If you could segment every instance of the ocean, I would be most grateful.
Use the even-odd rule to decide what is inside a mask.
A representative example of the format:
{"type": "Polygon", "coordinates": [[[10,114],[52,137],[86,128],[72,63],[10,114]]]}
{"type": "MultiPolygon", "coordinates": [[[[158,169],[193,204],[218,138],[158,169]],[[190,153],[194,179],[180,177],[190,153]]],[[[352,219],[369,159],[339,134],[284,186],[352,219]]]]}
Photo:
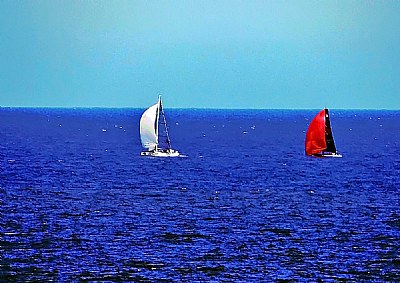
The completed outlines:
{"type": "Polygon", "coordinates": [[[331,125],[337,148],[344,158],[318,158],[304,156],[305,131],[318,110],[231,110],[165,109],[172,146],[188,157],[176,158],[152,158],[140,156],[139,120],[143,109],[78,109],[0,108],[0,282],[400,282],[400,111],[330,110],[331,125]]]}

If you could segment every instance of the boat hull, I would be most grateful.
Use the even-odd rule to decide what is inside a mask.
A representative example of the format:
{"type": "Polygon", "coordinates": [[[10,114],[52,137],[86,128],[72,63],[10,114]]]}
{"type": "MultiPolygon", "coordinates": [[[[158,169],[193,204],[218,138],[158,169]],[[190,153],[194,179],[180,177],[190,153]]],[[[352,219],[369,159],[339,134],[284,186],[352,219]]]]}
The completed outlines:
{"type": "Polygon", "coordinates": [[[176,157],[180,156],[180,153],[177,151],[173,150],[170,150],[166,151],[147,151],[141,152],[141,156],[158,157],[176,157]]]}
{"type": "Polygon", "coordinates": [[[318,154],[310,155],[315,157],[332,158],[342,158],[342,155],[338,153],[320,153],[322,154],[318,154]]]}

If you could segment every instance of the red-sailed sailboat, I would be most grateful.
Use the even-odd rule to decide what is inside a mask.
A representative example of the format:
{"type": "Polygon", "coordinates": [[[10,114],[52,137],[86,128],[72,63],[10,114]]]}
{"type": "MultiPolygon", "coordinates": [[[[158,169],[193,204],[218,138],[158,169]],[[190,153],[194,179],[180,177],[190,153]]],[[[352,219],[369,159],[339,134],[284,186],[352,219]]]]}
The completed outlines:
{"type": "Polygon", "coordinates": [[[325,157],[342,157],[342,154],[337,153],[336,148],[333,137],[330,122],[328,109],[325,108],[318,113],[313,119],[310,124],[306,133],[305,148],[306,155],[312,156],[325,157]]]}

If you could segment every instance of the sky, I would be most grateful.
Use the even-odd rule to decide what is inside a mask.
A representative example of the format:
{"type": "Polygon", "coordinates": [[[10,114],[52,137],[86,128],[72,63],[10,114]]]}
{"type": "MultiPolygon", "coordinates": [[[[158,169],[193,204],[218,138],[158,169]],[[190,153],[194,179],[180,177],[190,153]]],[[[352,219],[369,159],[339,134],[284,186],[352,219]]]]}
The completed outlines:
{"type": "Polygon", "coordinates": [[[325,107],[340,109],[400,109],[400,1],[338,0],[315,1],[311,0],[251,0],[239,1],[233,0],[149,1],[1,0],[0,5],[0,106],[23,107],[124,107],[143,108],[155,103],[158,95],[162,94],[164,108],[317,109],[325,107]]]}

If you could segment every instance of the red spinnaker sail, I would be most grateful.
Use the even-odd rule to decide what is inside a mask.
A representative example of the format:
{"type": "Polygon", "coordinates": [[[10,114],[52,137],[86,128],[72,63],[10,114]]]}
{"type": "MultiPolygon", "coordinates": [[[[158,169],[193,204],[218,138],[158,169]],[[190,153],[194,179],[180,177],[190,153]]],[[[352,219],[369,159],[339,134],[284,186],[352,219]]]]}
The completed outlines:
{"type": "Polygon", "coordinates": [[[305,149],[307,155],[311,155],[319,153],[327,148],[325,134],[325,110],[326,109],[322,110],[314,117],[309,126],[306,134],[305,149]]]}

